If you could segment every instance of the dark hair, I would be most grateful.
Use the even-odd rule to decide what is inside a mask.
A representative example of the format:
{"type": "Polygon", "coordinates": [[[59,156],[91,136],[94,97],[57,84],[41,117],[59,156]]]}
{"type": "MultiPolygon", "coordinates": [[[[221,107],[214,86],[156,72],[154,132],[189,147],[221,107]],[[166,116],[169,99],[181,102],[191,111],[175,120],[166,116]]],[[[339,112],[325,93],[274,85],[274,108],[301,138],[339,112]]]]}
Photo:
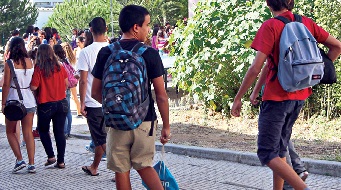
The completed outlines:
{"type": "Polygon", "coordinates": [[[46,32],[45,38],[47,41],[48,43],[51,37],[52,38],[53,37],[52,32],[52,31],[51,27],[46,27],[44,28],[45,34],[46,32]]]}
{"type": "Polygon", "coordinates": [[[33,60],[37,59],[36,58],[38,47],[34,47],[34,48],[28,51],[28,57],[33,60]]]}
{"type": "Polygon", "coordinates": [[[10,42],[9,50],[10,54],[9,59],[12,59],[18,66],[21,62],[26,73],[26,63],[25,58],[28,58],[28,55],[25,47],[25,43],[23,39],[20,37],[14,37],[10,42]]]}
{"type": "Polygon", "coordinates": [[[52,28],[51,31],[52,31],[52,35],[57,34],[58,34],[58,32],[56,28],[52,28]]]}
{"type": "Polygon", "coordinates": [[[16,36],[20,34],[19,30],[13,30],[11,33],[12,36],[16,36]]]}
{"type": "Polygon", "coordinates": [[[149,15],[149,13],[147,9],[141,6],[133,5],[127,5],[129,6],[125,6],[121,11],[119,17],[119,25],[123,33],[129,32],[128,31],[136,24],[141,27],[145,20],[145,16],[148,15],[149,15]]]}
{"type": "Polygon", "coordinates": [[[81,36],[78,36],[77,39],[81,42],[85,42],[85,37],[81,36]]]}
{"type": "Polygon", "coordinates": [[[60,65],[56,56],[51,46],[47,44],[40,44],[38,48],[36,60],[36,66],[40,68],[43,72],[42,72],[44,77],[50,77],[55,71],[55,67],[57,70],[58,73],[61,69],[61,65],[60,65]]]}
{"type": "Polygon", "coordinates": [[[24,39],[29,37],[29,34],[28,33],[24,33],[22,38],[24,39]]]}
{"type": "Polygon", "coordinates": [[[84,47],[86,47],[91,44],[93,43],[93,38],[92,34],[89,30],[85,30],[85,40],[84,47]]]}
{"type": "Polygon", "coordinates": [[[153,31],[152,36],[157,36],[159,29],[158,27],[154,27],[153,31]]]}
{"type": "Polygon", "coordinates": [[[38,32],[39,31],[39,27],[34,27],[34,32],[38,32]]]}
{"type": "Polygon", "coordinates": [[[105,33],[107,29],[106,27],[106,23],[104,19],[101,17],[96,17],[94,18],[93,18],[89,25],[92,29],[93,34],[97,35],[101,35],[105,33]]]}
{"type": "Polygon", "coordinates": [[[54,52],[61,62],[63,62],[67,64],[69,64],[69,63],[66,57],[66,53],[61,45],[54,45],[53,48],[54,52]]]}
{"type": "Polygon", "coordinates": [[[84,34],[84,30],[78,30],[77,32],[77,36],[80,36],[83,32],[84,34]]]}
{"type": "Polygon", "coordinates": [[[34,32],[34,26],[30,25],[29,25],[26,30],[26,33],[29,34],[33,34],[34,32]]]}
{"type": "Polygon", "coordinates": [[[267,5],[273,9],[273,11],[280,11],[284,9],[288,9],[290,11],[293,9],[294,5],[294,0],[267,0],[267,5]]]}

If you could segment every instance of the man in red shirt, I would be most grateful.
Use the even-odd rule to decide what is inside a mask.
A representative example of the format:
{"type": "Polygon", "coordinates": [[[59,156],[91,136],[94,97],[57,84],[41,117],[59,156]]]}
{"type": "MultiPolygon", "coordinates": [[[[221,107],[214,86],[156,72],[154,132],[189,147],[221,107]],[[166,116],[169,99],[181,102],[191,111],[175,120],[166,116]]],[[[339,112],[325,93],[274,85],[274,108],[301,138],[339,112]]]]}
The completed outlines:
{"type": "MultiPolygon", "coordinates": [[[[287,92],[283,90],[277,78],[274,80],[270,80],[275,73],[279,58],[279,46],[281,33],[284,27],[284,23],[276,19],[272,18],[263,23],[256,35],[251,47],[257,51],[255,58],[247,72],[240,88],[236,96],[232,107],[231,114],[236,117],[240,116],[241,109],[242,105],[241,100],[243,96],[255,81],[263,66],[265,61],[267,60],[266,70],[267,76],[259,79],[261,84],[265,84],[265,86],[259,119],[258,148],[257,154],[262,164],[269,166],[273,171],[273,179],[274,189],[279,190],[283,189],[283,179],[287,181],[294,189],[301,190],[308,190],[309,188],[295,172],[286,162],[285,158],[286,148],[291,135],[292,127],[295,122],[304,103],[304,100],[310,96],[312,92],[311,87],[293,92],[287,92]]],[[[319,43],[323,44],[329,48],[328,57],[334,61],[341,54],[341,42],[329,34],[310,19],[306,17],[302,16],[302,21],[319,43]]],[[[267,4],[274,17],[279,16],[284,16],[293,22],[294,16],[291,11],[294,6],[294,0],[267,0],[267,4]]]]}

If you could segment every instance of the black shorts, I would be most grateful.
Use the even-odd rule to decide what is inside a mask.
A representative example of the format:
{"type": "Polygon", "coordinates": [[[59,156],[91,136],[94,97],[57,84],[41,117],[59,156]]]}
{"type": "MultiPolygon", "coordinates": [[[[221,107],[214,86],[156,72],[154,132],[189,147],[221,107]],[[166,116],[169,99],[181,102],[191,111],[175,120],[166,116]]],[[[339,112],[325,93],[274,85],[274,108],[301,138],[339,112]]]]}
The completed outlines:
{"type": "Polygon", "coordinates": [[[87,113],[87,121],[92,139],[95,145],[96,146],[100,146],[104,144],[106,144],[106,133],[104,123],[102,122],[103,118],[103,114],[102,109],[101,107],[98,108],[86,107],[85,110],[87,113]]]}
{"type": "Polygon", "coordinates": [[[285,101],[262,101],[261,108],[258,123],[258,147],[257,154],[259,159],[263,165],[267,164],[276,157],[284,158],[287,150],[288,142],[291,136],[293,126],[297,118],[304,103],[302,100],[298,101],[294,100],[289,100],[285,101]]]}

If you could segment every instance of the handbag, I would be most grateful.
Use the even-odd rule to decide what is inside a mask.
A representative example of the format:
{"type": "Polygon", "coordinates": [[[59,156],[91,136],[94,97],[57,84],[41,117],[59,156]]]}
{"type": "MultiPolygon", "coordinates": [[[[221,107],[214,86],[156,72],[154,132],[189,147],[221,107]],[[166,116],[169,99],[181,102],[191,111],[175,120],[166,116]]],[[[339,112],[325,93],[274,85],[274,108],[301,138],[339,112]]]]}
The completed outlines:
{"type": "Polygon", "coordinates": [[[319,48],[322,56],[325,67],[324,68],[324,74],[320,82],[322,84],[331,84],[336,83],[337,79],[336,70],[335,72],[335,67],[332,61],[327,55],[324,51],[323,49],[319,48]]]}
{"type": "Polygon", "coordinates": [[[18,92],[19,100],[10,100],[6,101],[6,105],[4,109],[4,114],[7,119],[11,121],[17,121],[22,119],[27,115],[27,111],[26,108],[23,103],[23,98],[14,69],[14,66],[12,60],[7,60],[7,63],[10,68],[12,78],[14,82],[17,92],[18,92]]]}
{"type": "MultiPolygon", "coordinates": [[[[179,190],[179,187],[174,177],[166,166],[164,161],[163,160],[165,151],[164,150],[164,144],[162,147],[162,157],[160,161],[156,164],[155,163],[154,168],[158,174],[162,184],[164,190],[179,190]]],[[[144,182],[142,181],[143,186],[148,190],[150,190],[144,182]]]]}

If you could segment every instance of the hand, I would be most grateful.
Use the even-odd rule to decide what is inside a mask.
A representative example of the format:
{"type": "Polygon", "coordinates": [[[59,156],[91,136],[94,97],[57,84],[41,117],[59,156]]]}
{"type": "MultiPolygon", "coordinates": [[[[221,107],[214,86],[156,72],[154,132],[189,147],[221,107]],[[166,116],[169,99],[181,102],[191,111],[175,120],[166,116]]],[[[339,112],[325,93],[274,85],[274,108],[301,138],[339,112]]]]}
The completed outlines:
{"type": "Polygon", "coordinates": [[[239,99],[235,99],[233,103],[233,105],[231,111],[231,115],[237,117],[241,116],[240,115],[242,104],[241,100],[239,99]]]}
{"type": "Polygon", "coordinates": [[[81,104],[81,110],[80,111],[83,116],[86,117],[87,113],[85,110],[85,104],[83,104],[85,103],[81,104]]]}
{"type": "Polygon", "coordinates": [[[256,106],[257,105],[259,104],[258,93],[254,93],[254,91],[250,96],[250,100],[251,104],[256,106]]]}
{"type": "Polygon", "coordinates": [[[169,126],[168,128],[164,128],[164,126],[161,132],[160,141],[163,145],[167,143],[167,142],[171,140],[171,135],[169,126]]]}

